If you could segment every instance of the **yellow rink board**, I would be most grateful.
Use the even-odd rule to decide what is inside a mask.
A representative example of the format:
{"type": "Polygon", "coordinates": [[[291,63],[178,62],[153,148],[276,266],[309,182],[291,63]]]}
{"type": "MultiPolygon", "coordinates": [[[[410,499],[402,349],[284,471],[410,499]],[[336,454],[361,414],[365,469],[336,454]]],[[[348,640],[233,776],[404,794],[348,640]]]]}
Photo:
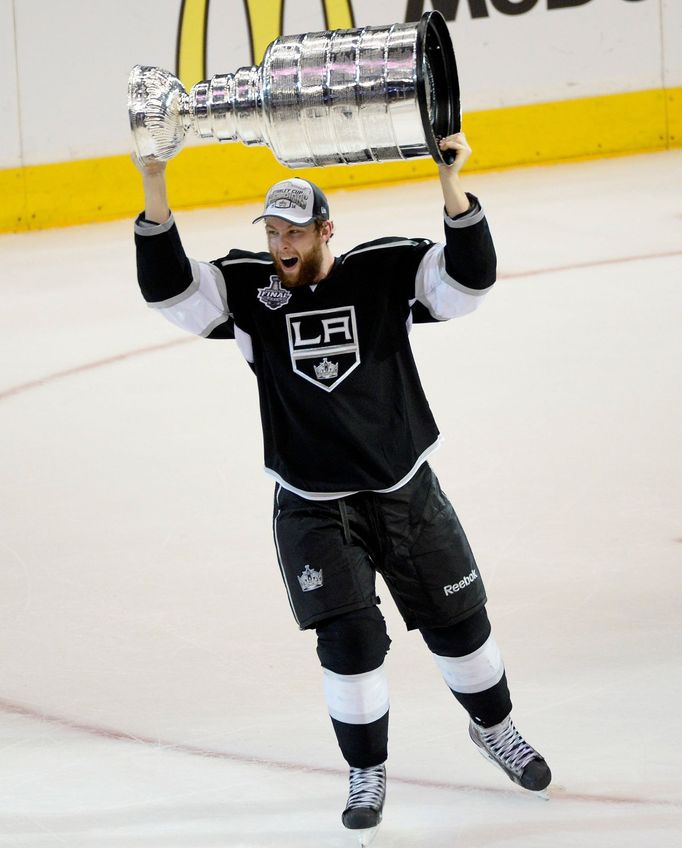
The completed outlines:
{"type": "MultiPolygon", "coordinates": [[[[682,147],[682,87],[586,98],[468,113],[464,117],[463,127],[475,152],[466,169],[480,170],[682,147]]],[[[126,155],[0,170],[0,232],[12,232],[108,220],[135,215],[143,205],[140,178],[126,155]]],[[[428,178],[436,173],[432,160],[295,170],[283,168],[266,148],[247,148],[239,143],[223,144],[214,143],[184,149],[168,168],[170,202],[175,209],[224,204],[261,198],[269,184],[290,174],[306,176],[326,189],[428,178]]]]}

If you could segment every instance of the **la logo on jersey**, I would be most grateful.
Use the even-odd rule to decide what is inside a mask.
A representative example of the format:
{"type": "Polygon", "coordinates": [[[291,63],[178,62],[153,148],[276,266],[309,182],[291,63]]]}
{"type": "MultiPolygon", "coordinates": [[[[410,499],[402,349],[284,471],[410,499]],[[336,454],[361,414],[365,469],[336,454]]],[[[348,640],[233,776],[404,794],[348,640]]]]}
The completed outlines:
{"type": "Polygon", "coordinates": [[[286,315],[291,359],[294,372],[317,387],[329,392],[335,389],[360,363],[360,357],[355,310],[354,305],[332,309],[290,314],[286,315]]]}
{"type": "Polygon", "coordinates": [[[286,305],[291,298],[292,293],[282,287],[282,283],[277,275],[270,275],[270,286],[258,289],[258,300],[268,308],[272,310],[278,309],[286,305]]]}

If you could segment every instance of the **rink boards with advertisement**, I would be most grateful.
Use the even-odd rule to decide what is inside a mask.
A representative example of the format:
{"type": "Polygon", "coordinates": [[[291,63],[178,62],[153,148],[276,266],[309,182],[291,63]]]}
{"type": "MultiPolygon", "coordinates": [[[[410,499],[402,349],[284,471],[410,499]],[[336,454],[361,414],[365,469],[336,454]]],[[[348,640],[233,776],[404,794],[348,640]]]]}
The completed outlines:
{"type": "MultiPolygon", "coordinates": [[[[126,87],[129,71],[136,62],[172,69],[188,87],[203,78],[259,62],[268,43],[280,34],[377,25],[417,19],[422,12],[437,8],[447,19],[459,64],[464,125],[475,152],[470,166],[480,169],[679,146],[682,135],[682,4],[676,0],[402,0],[159,0],[88,3],[83,0],[0,0],[0,106],[4,119],[0,126],[0,191],[5,199],[0,212],[0,232],[115,218],[130,214],[139,206],[139,188],[128,158],[130,139],[126,108],[126,87]]],[[[171,194],[175,208],[254,199],[284,171],[267,149],[194,142],[169,168],[171,194]]],[[[324,189],[431,176],[434,163],[423,161],[315,169],[314,178],[324,189]]]]}

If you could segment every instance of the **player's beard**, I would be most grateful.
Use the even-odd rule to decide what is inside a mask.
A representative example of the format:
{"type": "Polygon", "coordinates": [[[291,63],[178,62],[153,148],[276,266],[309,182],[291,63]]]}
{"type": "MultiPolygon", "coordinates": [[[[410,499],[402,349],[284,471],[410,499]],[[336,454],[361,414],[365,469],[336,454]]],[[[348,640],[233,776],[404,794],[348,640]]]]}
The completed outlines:
{"type": "Polygon", "coordinates": [[[319,281],[322,277],[323,259],[323,246],[321,242],[314,245],[307,254],[298,256],[298,261],[294,269],[287,269],[276,256],[272,258],[280,280],[288,287],[295,287],[312,284],[319,281]]]}

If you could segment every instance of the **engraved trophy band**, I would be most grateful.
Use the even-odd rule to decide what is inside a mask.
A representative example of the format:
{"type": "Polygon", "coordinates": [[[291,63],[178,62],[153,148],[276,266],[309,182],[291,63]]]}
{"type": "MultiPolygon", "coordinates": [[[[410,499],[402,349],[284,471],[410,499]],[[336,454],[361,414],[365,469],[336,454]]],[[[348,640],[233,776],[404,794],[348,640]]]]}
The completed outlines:
{"type": "Polygon", "coordinates": [[[260,66],[242,67],[233,73],[216,75],[193,86],[188,94],[178,79],[164,69],[138,65],[131,71],[128,89],[129,118],[136,151],[142,160],[167,160],[176,155],[189,131],[203,138],[268,146],[281,163],[291,168],[409,159],[431,155],[437,162],[452,162],[452,151],[440,152],[437,139],[461,130],[459,87],[455,57],[447,25],[440,12],[426,12],[417,23],[320,32],[279,37],[268,46],[260,66]]]}

